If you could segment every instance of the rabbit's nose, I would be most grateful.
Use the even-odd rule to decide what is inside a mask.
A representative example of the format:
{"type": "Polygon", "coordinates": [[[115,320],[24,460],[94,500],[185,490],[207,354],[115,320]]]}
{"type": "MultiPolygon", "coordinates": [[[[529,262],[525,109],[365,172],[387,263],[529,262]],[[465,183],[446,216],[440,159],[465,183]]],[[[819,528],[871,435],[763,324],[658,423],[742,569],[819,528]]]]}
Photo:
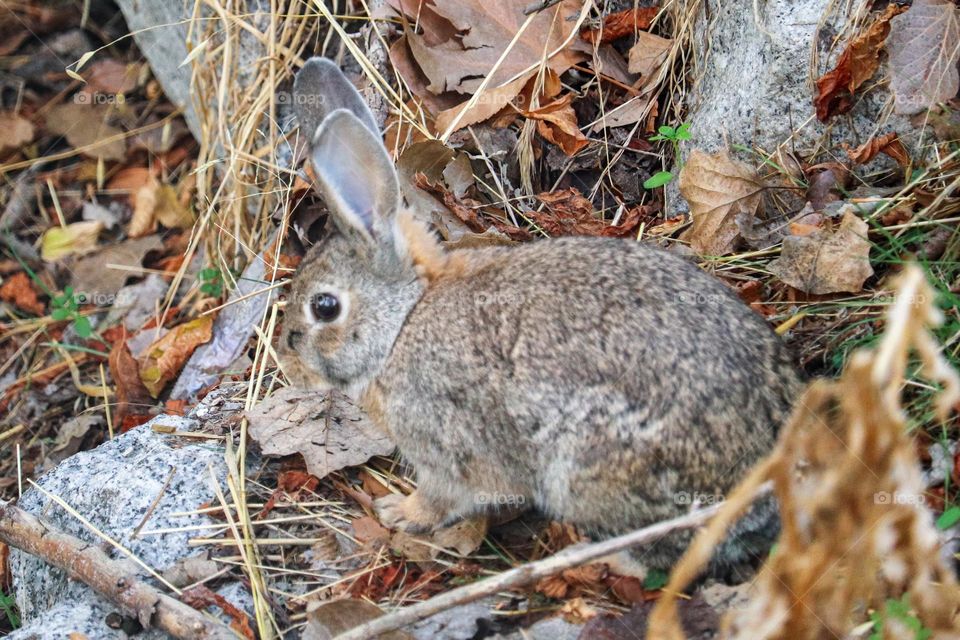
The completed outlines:
{"type": "Polygon", "coordinates": [[[287,336],[287,347],[293,350],[297,349],[297,346],[303,337],[303,333],[299,331],[291,330],[287,336]]]}

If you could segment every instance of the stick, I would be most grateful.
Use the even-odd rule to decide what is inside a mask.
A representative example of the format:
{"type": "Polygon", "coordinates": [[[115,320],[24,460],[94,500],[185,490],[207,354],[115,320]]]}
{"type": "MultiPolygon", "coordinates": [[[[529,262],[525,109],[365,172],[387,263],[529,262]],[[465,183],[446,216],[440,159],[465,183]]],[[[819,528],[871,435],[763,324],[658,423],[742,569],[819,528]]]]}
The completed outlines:
{"type": "Polygon", "coordinates": [[[193,640],[223,640],[235,638],[234,634],[214,620],[205,618],[202,613],[175,599],[160,592],[136,576],[125,564],[111,559],[97,546],[56,530],[44,521],[9,503],[0,502],[0,540],[65,571],[71,579],[81,581],[118,606],[127,615],[136,617],[144,627],[160,629],[177,638],[193,640]]]}
{"type": "MultiPolygon", "coordinates": [[[[563,570],[601,558],[634,546],[655,541],[675,531],[696,527],[704,523],[722,507],[722,502],[694,512],[596,543],[569,547],[548,558],[521,566],[478,582],[458,588],[414,605],[400,609],[362,624],[336,636],[333,640],[366,640],[400,628],[436,614],[451,607],[474,601],[486,596],[532,583],[563,570]]],[[[770,491],[770,486],[757,495],[770,491]]]]}

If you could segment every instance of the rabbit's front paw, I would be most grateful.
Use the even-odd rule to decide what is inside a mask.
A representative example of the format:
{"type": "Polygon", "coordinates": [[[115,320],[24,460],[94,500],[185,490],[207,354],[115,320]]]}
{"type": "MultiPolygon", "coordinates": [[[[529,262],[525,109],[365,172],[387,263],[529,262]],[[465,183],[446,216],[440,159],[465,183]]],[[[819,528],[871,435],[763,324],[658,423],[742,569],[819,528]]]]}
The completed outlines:
{"type": "Polygon", "coordinates": [[[374,508],[380,520],[381,524],[389,528],[405,531],[414,534],[419,534],[431,532],[443,522],[444,514],[433,508],[420,495],[418,491],[408,496],[392,494],[377,499],[374,503],[374,508]]]}

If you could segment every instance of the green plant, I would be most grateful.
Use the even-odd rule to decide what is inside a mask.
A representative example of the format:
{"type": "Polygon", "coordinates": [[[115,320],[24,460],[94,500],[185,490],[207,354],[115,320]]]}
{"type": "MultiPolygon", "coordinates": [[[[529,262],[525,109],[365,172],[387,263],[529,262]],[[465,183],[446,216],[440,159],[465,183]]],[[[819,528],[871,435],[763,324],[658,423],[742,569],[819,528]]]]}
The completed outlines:
{"type": "Polygon", "coordinates": [[[223,278],[220,270],[213,267],[208,267],[201,270],[198,275],[200,282],[199,288],[201,292],[209,296],[219,298],[223,292],[223,278]]]}
{"type": "Polygon", "coordinates": [[[67,286],[61,295],[52,296],[50,304],[52,310],[50,315],[53,319],[58,321],[67,320],[72,320],[75,331],[81,338],[90,338],[93,334],[93,330],[90,322],[88,318],[80,313],[80,309],[81,299],[75,295],[72,287],[67,286]]]}
{"type": "Polygon", "coordinates": [[[661,589],[668,583],[668,575],[665,571],[657,569],[651,569],[646,575],[643,582],[643,588],[648,591],[653,591],[661,589]]]}
{"type": "Polygon", "coordinates": [[[6,617],[9,624],[12,629],[16,629],[20,627],[20,621],[14,598],[10,595],[2,592],[0,592],[0,609],[6,617]]]}
{"type": "Polygon", "coordinates": [[[945,530],[950,528],[960,521],[960,506],[954,505],[945,510],[939,517],[936,522],[936,526],[941,530],[945,530]]]}
{"type": "MultiPolygon", "coordinates": [[[[680,156],[679,147],[680,141],[690,140],[689,123],[683,123],[676,128],[666,125],[659,127],[657,135],[651,137],[649,141],[669,141],[673,147],[674,156],[677,162],[678,168],[682,168],[683,164],[680,156]]],[[[659,171],[648,179],[643,184],[644,188],[651,189],[662,186],[670,182],[674,177],[673,173],[669,171],[659,171]]]]}
{"type": "Polygon", "coordinates": [[[926,628],[921,620],[911,611],[909,603],[909,594],[905,593],[900,600],[892,599],[887,599],[883,611],[873,611],[870,616],[874,626],[869,640],[884,640],[884,626],[888,620],[895,619],[912,632],[914,640],[928,640],[932,635],[932,631],[926,628]]]}

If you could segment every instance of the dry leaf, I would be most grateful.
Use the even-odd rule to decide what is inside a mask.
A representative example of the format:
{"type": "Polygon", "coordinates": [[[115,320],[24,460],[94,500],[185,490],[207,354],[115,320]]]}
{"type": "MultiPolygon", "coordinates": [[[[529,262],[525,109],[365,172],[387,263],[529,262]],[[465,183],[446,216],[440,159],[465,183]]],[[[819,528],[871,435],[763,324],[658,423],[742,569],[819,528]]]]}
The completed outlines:
{"type": "Polygon", "coordinates": [[[251,437],[259,443],[264,454],[270,456],[283,456],[298,453],[302,454],[307,470],[319,479],[344,467],[359,465],[376,455],[389,455],[395,446],[388,436],[372,423],[367,416],[340,392],[325,393],[288,387],[274,392],[271,396],[246,413],[251,437]]]}
{"type": "Polygon", "coordinates": [[[135,89],[141,68],[140,63],[126,64],[109,58],[99,61],[92,65],[86,74],[87,86],[83,89],[91,91],[97,91],[109,94],[125,94],[135,89]]]}
{"type": "Polygon", "coordinates": [[[155,179],[151,179],[136,191],[134,210],[128,230],[128,235],[134,238],[150,234],[156,230],[158,222],[168,228],[175,229],[182,229],[190,227],[194,221],[193,215],[180,201],[174,188],[170,185],[164,185],[155,179]]]}
{"type": "Polygon", "coordinates": [[[249,617],[245,612],[234,605],[223,596],[214,592],[208,587],[203,584],[189,588],[179,595],[181,601],[195,609],[202,610],[210,606],[219,607],[227,617],[231,618],[230,628],[243,638],[254,640],[255,636],[251,626],[249,617]]]}
{"type": "Polygon", "coordinates": [[[19,308],[35,315],[43,315],[45,309],[44,304],[40,302],[38,297],[39,293],[28,275],[22,271],[16,273],[4,280],[0,288],[0,299],[13,304],[19,308]]]}
{"type": "Polygon", "coordinates": [[[844,292],[855,293],[861,291],[865,280],[874,274],[869,261],[870,244],[867,238],[868,224],[848,209],[838,227],[831,229],[821,229],[808,235],[796,236],[792,235],[784,238],[781,257],[770,263],[769,270],[784,282],[801,291],[817,295],[844,292]]]}
{"type": "Polygon", "coordinates": [[[591,201],[582,196],[576,187],[547,193],[541,193],[535,197],[547,206],[545,211],[528,211],[525,215],[531,219],[550,236],[586,235],[591,236],[622,237],[633,232],[645,211],[645,206],[637,207],[627,210],[618,225],[612,225],[596,215],[591,201]]]}
{"type": "Polygon", "coordinates": [[[0,129],[5,133],[0,140],[0,152],[17,148],[32,141],[34,136],[34,126],[31,121],[18,114],[7,112],[0,112],[0,129]]]}
{"type": "MultiPolygon", "coordinates": [[[[383,615],[384,611],[374,604],[366,600],[357,598],[347,598],[325,602],[309,601],[306,617],[307,624],[301,636],[301,640],[329,640],[353,628],[383,615]]],[[[401,630],[397,630],[377,635],[378,640],[413,640],[413,636],[401,630]]]]}
{"type": "Polygon", "coordinates": [[[888,53],[895,112],[907,115],[921,112],[936,103],[945,101],[955,96],[960,86],[957,63],[960,58],[960,19],[957,5],[947,0],[916,0],[908,11],[890,21],[891,29],[886,48],[888,53]]]}
{"type": "Polygon", "coordinates": [[[76,149],[83,149],[83,154],[93,158],[101,157],[107,160],[123,160],[126,155],[126,141],[120,136],[125,132],[106,123],[114,109],[111,105],[71,102],[58,105],[50,109],[46,116],[47,129],[52,133],[64,136],[69,144],[76,149]]]}
{"type": "Polygon", "coordinates": [[[736,218],[740,213],[755,216],[761,204],[762,181],[751,167],[733,159],[724,151],[711,155],[695,149],[680,172],[679,185],[680,192],[689,204],[693,224],[682,236],[698,254],[719,256],[731,252],[735,247],[739,234],[736,218]]]}
{"type": "Polygon", "coordinates": [[[132,407],[139,411],[152,404],[151,396],[140,379],[138,363],[131,353],[126,341],[127,335],[123,328],[121,336],[114,344],[109,354],[108,363],[111,378],[116,389],[116,403],[113,416],[116,424],[123,424],[132,407]]]}
{"type": "Polygon", "coordinates": [[[110,265],[124,266],[136,269],[142,266],[142,261],[148,252],[163,249],[163,244],[158,236],[154,235],[143,238],[129,239],[99,248],[96,252],[66,264],[70,272],[70,283],[75,292],[85,294],[86,301],[102,307],[113,305],[115,295],[135,271],[116,268],[110,265]]]}
{"type": "Polygon", "coordinates": [[[606,43],[650,27],[652,21],[660,11],[659,7],[638,7],[610,14],[604,17],[602,28],[584,30],[580,35],[586,41],[592,43],[606,43]]]}
{"type": "Polygon", "coordinates": [[[594,134],[605,128],[624,126],[630,125],[642,120],[647,115],[650,105],[650,98],[645,96],[639,96],[633,98],[611,110],[603,113],[593,126],[591,130],[594,134]]]}
{"type": "Polygon", "coordinates": [[[427,535],[415,535],[402,531],[398,531],[394,533],[390,543],[391,549],[405,558],[417,562],[426,562],[436,559],[440,554],[442,549],[450,549],[461,555],[468,555],[480,547],[488,529],[488,519],[483,517],[465,519],[450,526],[438,529],[427,535]]]}
{"type": "Polygon", "coordinates": [[[910,164],[910,156],[895,131],[886,134],[872,138],[855,149],[851,149],[848,144],[843,145],[851,161],[856,164],[865,164],[869,162],[879,153],[883,153],[894,159],[900,166],[905,167],[910,164]]]}
{"type": "Polygon", "coordinates": [[[174,379],[198,346],[209,341],[212,337],[213,315],[206,315],[177,326],[148,347],[139,364],[139,376],[152,397],[157,398],[164,387],[170,380],[174,379]]]}
{"type": "Polygon", "coordinates": [[[511,239],[521,241],[530,239],[530,233],[526,230],[501,221],[493,217],[481,216],[484,205],[478,201],[467,198],[460,199],[444,186],[436,182],[432,182],[424,173],[417,173],[414,177],[414,184],[417,188],[441,196],[444,204],[461,221],[471,230],[478,233],[482,233],[492,227],[499,231],[511,239]]]}
{"type": "Polygon", "coordinates": [[[70,255],[86,253],[96,248],[99,234],[104,225],[99,221],[82,221],[63,226],[51,227],[44,232],[41,239],[41,257],[47,261],[54,261],[70,255]]]}
{"type": "Polygon", "coordinates": [[[874,74],[879,66],[879,52],[891,29],[891,18],[903,10],[892,2],[883,14],[876,19],[865,32],[854,38],[840,56],[835,67],[816,81],[817,92],[814,101],[818,119],[825,123],[831,116],[847,112],[852,106],[852,96],[856,90],[874,74]]]}
{"type": "MultiPolygon", "coordinates": [[[[406,34],[414,57],[430,81],[429,89],[436,94],[451,91],[473,94],[509,46],[510,51],[489,80],[488,86],[496,87],[540,62],[544,52],[552,52],[560,48],[571,32],[582,5],[576,0],[566,0],[538,13],[514,44],[510,46],[521,26],[528,19],[523,10],[529,3],[525,0],[499,0],[495,2],[480,0],[435,0],[433,9],[453,24],[461,36],[431,46],[422,34],[406,34]]],[[[548,60],[548,66],[559,74],[565,71],[582,56],[565,48],[548,60]]]]}
{"type": "Polygon", "coordinates": [[[362,544],[385,544],[390,540],[391,534],[389,530],[381,525],[375,518],[368,516],[363,516],[353,521],[352,524],[355,539],[362,544]]]}
{"type": "Polygon", "coordinates": [[[550,142],[556,145],[568,156],[573,156],[589,143],[588,139],[581,133],[577,122],[576,115],[571,105],[574,95],[569,93],[562,97],[536,109],[522,112],[525,117],[537,121],[537,128],[540,135],[550,142]]]}
{"type": "Polygon", "coordinates": [[[661,37],[641,30],[637,35],[637,40],[628,53],[628,70],[632,73],[640,74],[645,80],[664,63],[673,45],[673,40],[661,37]]]}

